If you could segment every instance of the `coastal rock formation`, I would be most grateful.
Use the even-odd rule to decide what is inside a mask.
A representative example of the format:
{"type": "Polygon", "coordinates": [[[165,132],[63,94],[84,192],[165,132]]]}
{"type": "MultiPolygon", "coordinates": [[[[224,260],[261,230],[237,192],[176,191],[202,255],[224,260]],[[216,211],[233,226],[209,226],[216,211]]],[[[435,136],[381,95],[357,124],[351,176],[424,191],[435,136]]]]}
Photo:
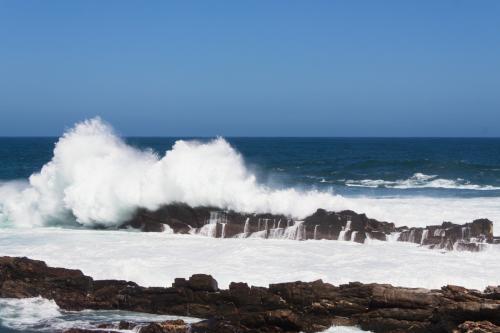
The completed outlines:
{"type": "Polygon", "coordinates": [[[472,222],[461,225],[448,222],[444,222],[440,225],[428,226],[424,228],[408,228],[406,227],[398,228],[397,231],[401,232],[398,238],[399,241],[411,242],[429,246],[430,248],[434,248],[452,250],[459,250],[478,251],[484,248],[486,243],[493,243],[495,240],[493,234],[493,222],[487,219],[477,219],[472,222]]]}
{"type": "Polygon", "coordinates": [[[167,225],[174,233],[189,234],[195,234],[218,238],[246,238],[250,237],[277,238],[300,240],[316,239],[351,241],[363,243],[373,239],[377,240],[386,241],[391,234],[401,233],[396,238],[400,241],[416,243],[433,248],[452,250],[478,251],[484,248],[486,243],[495,243],[497,239],[493,238],[493,223],[485,218],[461,225],[445,222],[439,226],[430,226],[422,228],[395,227],[394,223],[386,222],[368,218],[365,214],[361,214],[351,211],[331,212],[321,209],[302,220],[295,220],[288,216],[268,214],[245,214],[232,211],[227,211],[213,207],[193,207],[183,204],[171,204],[154,211],[149,211],[144,209],[138,210],[132,219],[122,226],[140,229],[144,231],[164,231],[167,225]]]}
{"type": "MultiPolygon", "coordinates": [[[[476,328],[488,327],[493,332],[500,324],[500,287],[489,287],[483,292],[455,286],[446,286],[438,290],[433,290],[395,287],[387,284],[364,284],[357,282],[336,286],[320,281],[271,284],[268,288],[249,286],[245,283],[231,283],[228,289],[220,290],[214,278],[209,275],[198,274],[187,279],[177,278],[171,287],[144,288],[132,282],[116,280],[94,280],[78,270],[48,267],[44,262],[26,258],[0,257],[0,297],[20,298],[41,296],[55,301],[61,308],[69,310],[96,309],[118,309],[152,313],[189,316],[206,319],[190,327],[191,332],[224,332],[231,333],[242,332],[319,332],[333,325],[357,325],[364,329],[378,332],[477,332],[476,328]]],[[[142,328],[140,332],[183,332],[184,324],[180,322],[164,324],[155,323],[142,328]]]]}
{"type": "Polygon", "coordinates": [[[131,220],[125,223],[123,227],[129,227],[138,228],[144,231],[163,231],[167,224],[175,233],[196,234],[219,238],[229,238],[233,237],[244,238],[251,237],[274,238],[282,238],[299,240],[314,239],[341,240],[352,241],[363,243],[367,239],[385,240],[389,234],[395,231],[394,223],[383,222],[368,218],[365,214],[358,214],[352,211],[328,212],[320,208],[313,214],[300,221],[284,215],[262,214],[245,214],[232,211],[226,211],[212,207],[193,207],[183,204],[171,204],[154,211],[140,209],[131,220]]]}

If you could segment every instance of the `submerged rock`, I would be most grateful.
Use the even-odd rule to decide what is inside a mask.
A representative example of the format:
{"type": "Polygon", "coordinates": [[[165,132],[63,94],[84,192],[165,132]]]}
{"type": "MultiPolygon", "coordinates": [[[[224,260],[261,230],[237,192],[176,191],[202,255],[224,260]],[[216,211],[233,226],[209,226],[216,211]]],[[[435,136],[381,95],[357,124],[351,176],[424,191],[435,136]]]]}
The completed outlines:
{"type": "MultiPolygon", "coordinates": [[[[190,326],[180,321],[151,324],[141,328],[139,332],[185,332],[188,327],[192,333],[203,332],[319,332],[335,324],[357,325],[364,329],[378,332],[476,332],[475,328],[494,330],[500,323],[500,300],[498,296],[500,287],[490,286],[483,292],[456,286],[446,286],[439,290],[394,287],[386,284],[365,284],[357,282],[336,286],[320,281],[271,284],[268,288],[249,286],[245,283],[231,283],[229,289],[218,290],[216,281],[209,275],[197,274],[188,279],[176,279],[171,287],[144,288],[132,282],[116,280],[94,280],[78,270],[48,267],[44,262],[26,258],[0,257],[0,297],[10,297],[19,298],[40,296],[55,301],[59,307],[69,310],[98,309],[117,309],[161,314],[191,316],[206,319],[190,326]]],[[[70,330],[74,333],[82,333],[86,330],[70,330]]],[[[100,332],[108,332],[103,327],[100,332]]]]}

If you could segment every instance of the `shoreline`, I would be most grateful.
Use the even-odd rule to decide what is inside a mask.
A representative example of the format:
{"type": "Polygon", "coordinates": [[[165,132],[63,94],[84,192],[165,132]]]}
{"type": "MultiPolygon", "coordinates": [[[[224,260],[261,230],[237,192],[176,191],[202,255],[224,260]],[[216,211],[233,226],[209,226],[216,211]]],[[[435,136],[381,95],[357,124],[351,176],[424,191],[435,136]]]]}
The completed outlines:
{"type": "Polygon", "coordinates": [[[0,297],[5,298],[21,298],[41,296],[55,301],[60,308],[68,310],[99,309],[119,309],[160,314],[181,315],[209,319],[198,324],[201,329],[211,332],[209,327],[215,327],[214,332],[318,332],[336,324],[358,326],[363,329],[375,332],[395,332],[399,331],[414,332],[454,332],[466,321],[490,321],[493,327],[500,324],[500,287],[488,287],[483,292],[456,286],[445,286],[440,289],[405,288],[382,284],[365,284],[357,282],[336,286],[320,281],[271,284],[268,288],[248,286],[245,282],[232,282],[228,289],[219,289],[216,280],[210,275],[196,274],[187,279],[177,277],[171,287],[144,288],[135,283],[121,280],[95,280],[78,270],[48,267],[44,262],[26,258],[0,257],[0,297]],[[226,331],[221,331],[219,327],[225,327],[226,331]]]}

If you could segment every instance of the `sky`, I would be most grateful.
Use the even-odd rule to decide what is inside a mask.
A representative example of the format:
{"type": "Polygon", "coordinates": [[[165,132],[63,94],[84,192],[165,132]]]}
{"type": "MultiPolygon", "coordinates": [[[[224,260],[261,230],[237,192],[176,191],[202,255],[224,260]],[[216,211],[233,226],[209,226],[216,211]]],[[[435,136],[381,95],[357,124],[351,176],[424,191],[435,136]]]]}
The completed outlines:
{"type": "Polygon", "coordinates": [[[86,0],[76,1],[0,0],[0,136],[48,136],[59,135],[77,121],[97,116],[112,124],[120,134],[128,136],[494,136],[500,136],[500,0],[465,1],[361,1],[294,1],[266,0],[244,1],[137,1],[86,0]]]}

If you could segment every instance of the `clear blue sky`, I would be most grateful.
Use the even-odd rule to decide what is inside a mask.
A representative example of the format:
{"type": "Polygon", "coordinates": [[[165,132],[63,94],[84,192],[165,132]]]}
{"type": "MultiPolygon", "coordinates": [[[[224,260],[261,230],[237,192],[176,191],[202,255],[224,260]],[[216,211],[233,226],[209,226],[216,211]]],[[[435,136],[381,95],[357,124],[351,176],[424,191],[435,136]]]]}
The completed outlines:
{"type": "Polygon", "coordinates": [[[110,122],[122,135],[193,136],[500,136],[500,0],[461,1],[200,1],[60,1],[0,0],[0,136],[21,135],[57,135],[76,121],[97,115],[110,122]]]}

